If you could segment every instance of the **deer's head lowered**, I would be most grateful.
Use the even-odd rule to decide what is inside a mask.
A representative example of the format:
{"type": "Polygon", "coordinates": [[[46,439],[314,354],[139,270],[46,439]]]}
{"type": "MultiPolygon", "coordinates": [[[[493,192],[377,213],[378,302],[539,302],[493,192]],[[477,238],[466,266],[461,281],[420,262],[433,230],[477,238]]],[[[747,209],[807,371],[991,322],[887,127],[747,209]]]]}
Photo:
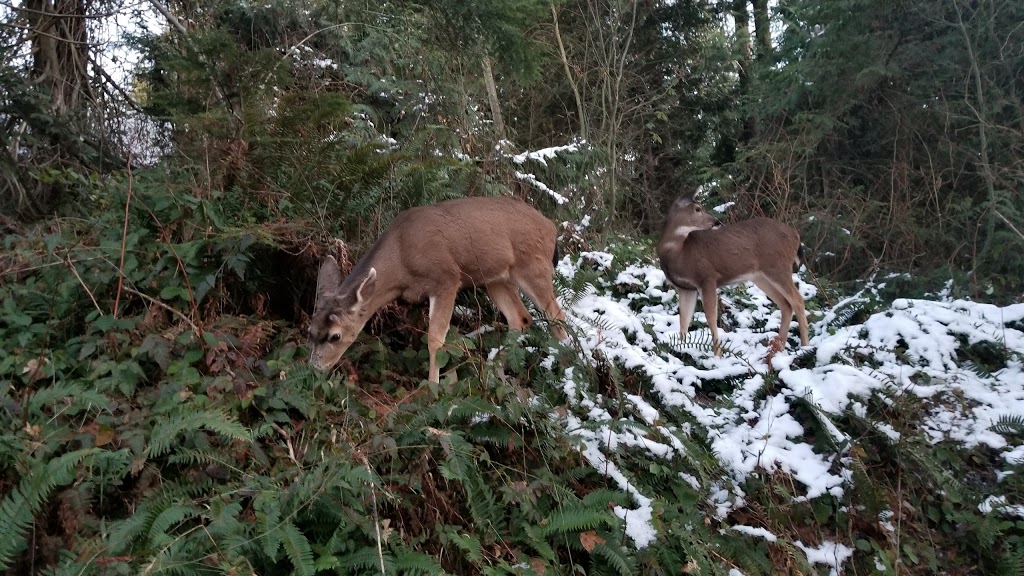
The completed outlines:
{"type": "Polygon", "coordinates": [[[322,264],[318,276],[316,302],[309,329],[309,337],[312,347],[310,361],[316,369],[325,370],[333,367],[356,339],[369,318],[375,311],[369,304],[375,288],[376,271],[373,267],[360,277],[350,276],[351,281],[347,287],[342,281],[338,263],[332,256],[328,256],[322,264]]]}

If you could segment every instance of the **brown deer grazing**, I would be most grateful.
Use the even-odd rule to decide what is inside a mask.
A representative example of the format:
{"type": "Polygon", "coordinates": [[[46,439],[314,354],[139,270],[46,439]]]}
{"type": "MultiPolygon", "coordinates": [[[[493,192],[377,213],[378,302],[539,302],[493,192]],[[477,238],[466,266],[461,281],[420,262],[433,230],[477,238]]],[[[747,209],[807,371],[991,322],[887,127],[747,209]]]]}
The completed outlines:
{"type": "Polygon", "coordinates": [[[717,288],[750,280],[759,288],[781,309],[781,323],[776,344],[784,347],[794,311],[798,322],[801,345],[808,345],[808,329],[804,302],[792,279],[793,266],[799,266],[802,252],[798,232],[791,227],[771,218],[760,218],[724,225],[691,198],[681,197],[676,199],[669,210],[667,221],[657,247],[661,267],[670,282],[679,293],[680,335],[685,339],[699,293],[702,299],[716,357],[720,355],[717,325],[717,288]]]}
{"type": "Polygon", "coordinates": [[[316,302],[309,329],[312,348],[310,359],[312,365],[321,371],[333,368],[357,337],[367,321],[378,309],[399,298],[409,302],[429,300],[428,350],[429,354],[429,381],[440,381],[436,354],[445,342],[457,292],[464,287],[483,286],[512,329],[522,329],[533,321],[518,292],[522,290],[547,317],[554,335],[564,341],[566,334],[561,324],[566,320],[553,292],[553,264],[556,254],[556,226],[539,212],[520,200],[508,197],[471,197],[411,208],[399,214],[375,243],[353,267],[343,282],[338,264],[330,255],[323,263],[319,272],[316,302]]]}

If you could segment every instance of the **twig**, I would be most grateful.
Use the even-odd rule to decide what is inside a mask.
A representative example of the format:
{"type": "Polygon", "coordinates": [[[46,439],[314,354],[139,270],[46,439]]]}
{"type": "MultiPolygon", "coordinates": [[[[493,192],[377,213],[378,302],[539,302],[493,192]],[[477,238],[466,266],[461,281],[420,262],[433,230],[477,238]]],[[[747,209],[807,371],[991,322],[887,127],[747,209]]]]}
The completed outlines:
{"type": "Polygon", "coordinates": [[[164,309],[170,312],[186,322],[193,330],[196,336],[202,337],[202,332],[198,326],[189,318],[179,311],[148,295],[138,291],[125,285],[124,291],[133,294],[146,300],[152,304],[164,309]]]}
{"type": "MultiPolygon", "coordinates": [[[[330,30],[347,26],[361,24],[357,22],[344,22],[327,26],[323,28],[313,31],[285,52],[281,59],[271,67],[267,74],[260,84],[265,84],[269,81],[277,67],[295,53],[298,49],[315,36],[330,30]]],[[[373,26],[363,25],[369,28],[377,28],[373,26]]]]}
{"type": "Polygon", "coordinates": [[[279,425],[275,423],[271,423],[271,427],[276,431],[284,438],[288,452],[289,458],[301,469],[301,465],[297,460],[293,446],[289,436],[279,425]]]}
{"type": "Polygon", "coordinates": [[[993,210],[995,214],[1007,224],[1017,235],[1024,239],[1024,234],[1019,230],[1003,215],[997,210],[993,210]]]}
{"type": "Polygon", "coordinates": [[[42,31],[35,27],[15,24],[8,22],[0,22],[0,28],[7,28],[24,31],[32,34],[45,37],[64,43],[98,49],[103,47],[103,43],[99,43],[70,39],[42,31]]]}
{"type": "Polygon", "coordinates": [[[371,478],[370,485],[373,504],[373,519],[376,535],[377,550],[380,563],[380,568],[382,576],[386,574],[382,548],[382,541],[380,527],[380,523],[378,515],[375,482],[372,480],[373,476],[373,471],[364,455],[363,461],[371,478]]]}
{"type": "MultiPolygon", "coordinates": [[[[168,236],[165,242],[169,250],[176,260],[184,282],[189,295],[189,301],[193,314],[196,318],[200,318],[199,311],[194,296],[194,291],[190,282],[188,272],[181,258],[175,249],[173,244],[168,236]]],[[[161,231],[164,231],[164,226],[157,216],[149,207],[143,203],[139,205],[148,213],[161,231]]],[[[199,323],[202,324],[201,318],[199,323]]]]}
{"type": "Polygon", "coordinates": [[[112,311],[113,317],[117,319],[119,303],[123,287],[124,273],[124,265],[126,246],[126,240],[129,216],[129,211],[133,188],[133,182],[131,170],[131,159],[129,154],[128,163],[128,186],[124,214],[123,229],[118,280],[118,286],[112,311]]]}
{"type": "MultiPolygon", "coordinates": [[[[94,69],[103,79],[105,84],[118,93],[121,97],[131,108],[140,113],[145,113],[138,103],[126,92],[124,88],[120,86],[100,64],[93,56],[89,55],[88,60],[93,65],[94,69]]],[[[130,157],[129,159],[129,168],[130,166],[130,157]]]]}
{"type": "Polygon", "coordinates": [[[65,264],[69,267],[74,275],[88,295],[94,306],[102,317],[103,312],[92,292],[81,277],[78,272],[68,253],[65,256],[63,260],[65,264]]]}

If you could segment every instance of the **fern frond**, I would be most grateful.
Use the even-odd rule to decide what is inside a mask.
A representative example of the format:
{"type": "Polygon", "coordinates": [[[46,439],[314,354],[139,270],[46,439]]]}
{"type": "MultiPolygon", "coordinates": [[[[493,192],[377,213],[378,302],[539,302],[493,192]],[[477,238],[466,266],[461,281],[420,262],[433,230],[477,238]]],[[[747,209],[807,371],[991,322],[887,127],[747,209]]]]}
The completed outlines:
{"type": "Polygon", "coordinates": [[[618,527],[618,519],[606,511],[586,508],[576,508],[568,509],[562,508],[548,517],[548,524],[543,527],[543,533],[548,536],[582,532],[603,527],[614,528],[618,527]]]}
{"type": "Polygon", "coordinates": [[[497,406],[479,397],[473,398],[466,398],[456,402],[449,407],[445,415],[448,419],[448,423],[463,422],[467,422],[477,416],[494,414],[498,412],[497,406]]]}
{"type": "Polygon", "coordinates": [[[614,503],[621,506],[625,506],[629,504],[629,496],[625,493],[619,490],[605,489],[598,489],[586,495],[582,500],[584,505],[590,507],[595,507],[606,506],[610,503],[614,503]]]}
{"type": "Polygon", "coordinates": [[[450,541],[456,545],[466,556],[472,563],[480,563],[484,561],[482,545],[478,538],[469,534],[460,534],[453,528],[446,528],[446,535],[450,541]]]}
{"type": "Polygon", "coordinates": [[[542,528],[538,526],[529,524],[522,524],[523,531],[528,537],[527,544],[533,548],[542,558],[551,562],[556,562],[556,552],[552,547],[545,539],[545,535],[542,528]]]}
{"type": "Polygon", "coordinates": [[[630,556],[625,548],[619,543],[614,544],[606,539],[606,543],[595,546],[593,551],[593,555],[601,558],[614,568],[620,576],[628,576],[635,573],[633,560],[630,556]]]}
{"type": "Polygon", "coordinates": [[[224,411],[209,410],[198,412],[189,412],[176,415],[154,427],[151,436],[150,444],[145,451],[148,458],[157,457],[169,451],[179,435],[185,432],[195,432],[205,428],[230,440],[236,440],[248,443],[252,441],[250,432],[235,419],[224,411]]]}
{"type": "Polygon", "coordinates": [[[43,414],[46,407],[51,407],[55,410],[67,410],[69,406],[88,407],[96,410],[109,411],[110,405],[107,397],[78,383],[73,382],[59,381],[50,386],[38,390],[29,397],[28,406],[30,414],[43,414]]]}
{"type": "Polygon", "coordinates": [[[263,541],[262,551],[271,561],[276,561],[282,541],[281,522],[282,517],[280,503],[277,493],[269,491],[261,491],[254,500],[254,507],[261,532],[260,537],[263,541]]]}
{"type": "Polygon", "coordinates": [[[77,467],[85,460],[103,452],[99,449],[89,448],[67,453],[50,461],[44,466],[39,466],[24,476],[19,484],[0,502],[0,570],[9,568],[17,555],[21,553],[27,545],[26,534],[31,526],[35,517],[42,509],[55,489],[70,484],[75,480],[77,467]]]}
{"type": "Polygon", "coordinates": [[[1018,414],[1004,414],[999,416],[996,422],[992,425],[991,429],[998,434],[1024,436],[1024,415],[1018,414]]]}
{"type": "Polygon", "coordinates": [[[152,547],[166,546],[176,538],[175,534],[171,532],[172,528],[184,522],[201,514],[202,510],[196,506],[189,504],[182,504],[167,507],[154,517],[148,532],[148,540],[152,547]]]}
{"type": "MultiPolygon", "coordinates": [[[[164,516],[161,523],[174,519],[176,512],[164,514],[167,510],[182,506],[187,502],[191,502],[207,494],[216,487],[209,482],[185,482],[165,485],[140,502],[134,513],[126,518],[115,523],[111,527],[107,541],[108,551],[114,555],[120,555],[129,550],[146,535],[148,537],[140,544],[151,544],[148,538],[166,536],[166,528],[154,531],[153,526],[158,517],[164,516]]],[[[174,524],[172,520],[168,527],[174,524]]]]}
{"type": "Polygon", "coordinates": [[[130,545],[138,539],[143,533],[147,532],[159,512],[153,498],[140,503],[133,514],[113,525],[109,533],[108,543],[110,554],[119,555],[130,549],[130,545]]]}
{"type": "Polygon", "coordinates": [[[396,572],[404,574],[416,575],[419,574],[432,576],[443,573],[443,569],[434,558],[426,554],[412,550],[403,546],[399,546],[394,552],[394,567],[396,572]]]}
{"type": "Polygon", "coordinates": [[[308,540],[296,526],[290,522],[286,522],[281,528],[282,540],[285,550],[295,569],[295,572],[301,576],[312,576],[315,572],[313,553],[308,540]]]}
{"type": "Polygon", "coordinates": [[[865,309],[866,305],[866,301],[862,299],[858,299],[850,302],[841,309],[832,309],[833,317],[826,323],[826,328],[831,329],[837,329],[849,325],[852,319],[865,309]]]}
{"type": "Polygon", "coordinates": [[[178,464],[188,466],[206,466],[216,464],[223,464],[225,459],[223,454],[212,449],[202,449],[184,448],[172,454],[167,458],[167,462],[171,464],[178,464]]]}

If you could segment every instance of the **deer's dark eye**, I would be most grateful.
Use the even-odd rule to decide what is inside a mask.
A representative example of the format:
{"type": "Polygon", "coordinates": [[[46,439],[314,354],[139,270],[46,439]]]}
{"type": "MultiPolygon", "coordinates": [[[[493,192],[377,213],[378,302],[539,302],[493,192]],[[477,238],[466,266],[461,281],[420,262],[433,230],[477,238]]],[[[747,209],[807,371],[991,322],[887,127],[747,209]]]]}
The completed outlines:
{"type": "Polygon", "coordinates": [[[341,334],[337,333],[334,334],[332,334],[329,338],[330,343],[334,343],[338,342],[341,338],[341,334]]]}
{"type": "Polygon", "coordinates": [[[702,211],[701,207],[697,206],[696,208],[695,206],[695,210],[698,214],[699,213],[702,211]]]}

